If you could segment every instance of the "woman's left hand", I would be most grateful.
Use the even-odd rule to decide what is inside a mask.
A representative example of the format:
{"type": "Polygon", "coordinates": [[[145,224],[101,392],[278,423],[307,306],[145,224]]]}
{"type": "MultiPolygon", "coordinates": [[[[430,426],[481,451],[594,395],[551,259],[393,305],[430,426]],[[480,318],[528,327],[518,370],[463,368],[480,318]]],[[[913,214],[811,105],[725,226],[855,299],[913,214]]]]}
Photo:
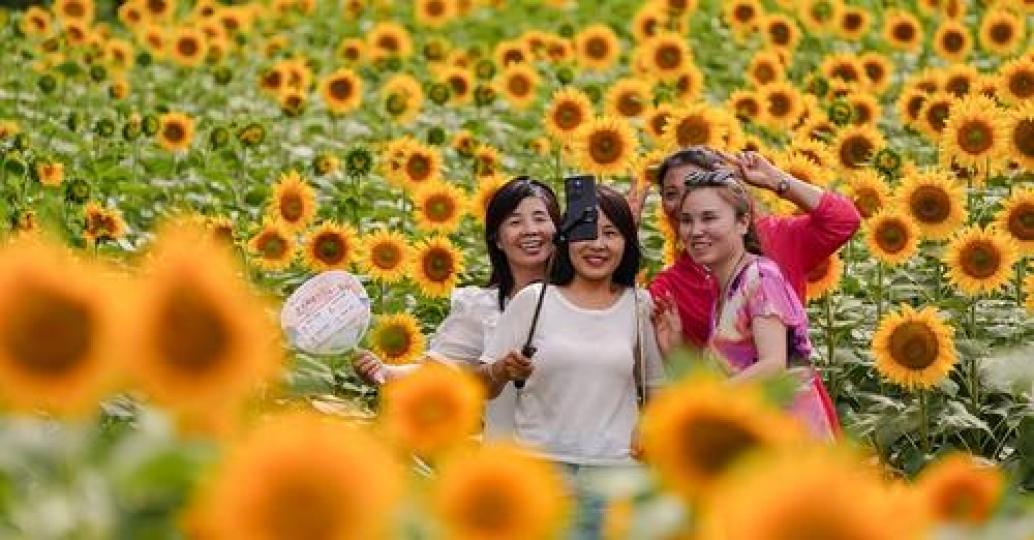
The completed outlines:
{"type": "Polygon", "coordinates": [[[653,323],[657,344],[662,356],[666,358],[670,353],[682,343],[682,325],[674,297],[670,295],[659,297],[654,300],[654,307],[651,319],[653,323]]]}
{"type": "Polygon", "coordinates": [[[775,166],[759,153],[750,151],[735,153],[719,152],[725,163],[740,173],[740,177],[749,185],[765,189],[774,190],[785,173],[775,166]]]}

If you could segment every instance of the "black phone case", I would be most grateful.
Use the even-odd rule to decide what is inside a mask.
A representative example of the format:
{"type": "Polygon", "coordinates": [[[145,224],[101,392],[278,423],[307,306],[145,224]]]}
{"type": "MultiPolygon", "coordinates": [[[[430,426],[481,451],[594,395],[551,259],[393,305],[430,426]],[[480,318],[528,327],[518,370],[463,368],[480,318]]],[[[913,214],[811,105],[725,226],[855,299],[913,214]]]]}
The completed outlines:
{"type": "MultiPolygon", "coordinates": [[[[567,210],[565,224],[565,228],[569,227],[576,221],[581,220],[585,217],[587,209],[592,217],[598,204],[595,186],[595,179],[591,174],[565,177],[565,196],[567,203],[567,210]]],[[[572,242],[596,239],[597,233],[597,226],[596,219],[582,221],[573,225],[568,232],[568,240],[572,242]]]]}

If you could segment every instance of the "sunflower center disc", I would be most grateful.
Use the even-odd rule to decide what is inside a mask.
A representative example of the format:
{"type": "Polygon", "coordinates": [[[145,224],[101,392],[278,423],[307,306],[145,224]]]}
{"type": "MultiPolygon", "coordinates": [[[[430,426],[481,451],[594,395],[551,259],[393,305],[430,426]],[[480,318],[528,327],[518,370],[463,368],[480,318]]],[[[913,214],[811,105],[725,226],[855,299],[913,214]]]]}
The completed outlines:
{"type": "Polygon", "coordinates": [[[890,339],[890,352],[894,361],[910,370],[919,371],[929,367],[936,359],[939,351],[937,337],[927,325],[917,322],[908,322],[895,329],[890,339]]]}

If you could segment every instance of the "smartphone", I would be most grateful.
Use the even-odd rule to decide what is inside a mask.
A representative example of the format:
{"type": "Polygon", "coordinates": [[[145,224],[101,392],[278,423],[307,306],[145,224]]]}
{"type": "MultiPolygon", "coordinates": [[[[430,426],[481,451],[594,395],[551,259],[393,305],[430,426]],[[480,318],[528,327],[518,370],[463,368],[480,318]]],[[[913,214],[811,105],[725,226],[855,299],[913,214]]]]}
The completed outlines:
{"type": "Polygon", "coordinates": [[[570,242],[590,240],[595,239],[597,235],[597,197],[594,175],[575,175],[565,177],[565,199],[567,205],[563,227],[567,234],[567,238],[570,242]]]}

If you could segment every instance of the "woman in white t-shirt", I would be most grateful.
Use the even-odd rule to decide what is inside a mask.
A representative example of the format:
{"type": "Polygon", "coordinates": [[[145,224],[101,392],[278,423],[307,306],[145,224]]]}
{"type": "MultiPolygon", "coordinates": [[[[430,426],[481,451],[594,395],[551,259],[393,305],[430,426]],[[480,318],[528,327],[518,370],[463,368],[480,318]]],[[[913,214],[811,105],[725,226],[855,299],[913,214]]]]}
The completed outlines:
{"type": "Polygon", "coordinates": [[[598,538],[603,501],[585,489],[585,479],[601,468],[634,466],[633,441],[639,411],[637,403],[639,388],[647,395],[663,382],[663,368],[650,317],[652,309],[648,295],[633,288],[641,257],[636,226],[623,195],[602,185],[597,190],[599,205],[597,239],[559,244],[552,279],[556,286],[548,286],[532,343],[536,350],[533,359],[526,358],[519,352],[524,344],[542,284],[531,285],[519,292],[507,306],[485,351],[483,371],[491,383],[491,395],[514,388],[510,381],[525,380],[523,389],[516,391],[515,436],[519,440],[566,470],[579,500],[578,537],[598,538]]]}
{"type": "MultiPolygon", "coordinates": [[[[561,215],[555,194],[546,184],[524,177],[518,177],[505,184],[494,194],[486,208],[485,241],[492,269],[486,287],[469,286],[456,289],[452,294],[450,313],[431,338],[426,357],[433,360],[478,368],[487,339],[492,333],[505,305],[514,294],[530,283],[544,279],[547,260],[553,251],[553,238],[561,215]]],[[[491,439],[512,438],[515,397],[512,387],[499,398],[488,403],[485,412],[485,437],[491,439]]],[[[381,384],[412,372],[419,364],[396,366],[386,365],[369,351],[362,351],[353,364],[357,374],[369,384],[381,384]]]]}

